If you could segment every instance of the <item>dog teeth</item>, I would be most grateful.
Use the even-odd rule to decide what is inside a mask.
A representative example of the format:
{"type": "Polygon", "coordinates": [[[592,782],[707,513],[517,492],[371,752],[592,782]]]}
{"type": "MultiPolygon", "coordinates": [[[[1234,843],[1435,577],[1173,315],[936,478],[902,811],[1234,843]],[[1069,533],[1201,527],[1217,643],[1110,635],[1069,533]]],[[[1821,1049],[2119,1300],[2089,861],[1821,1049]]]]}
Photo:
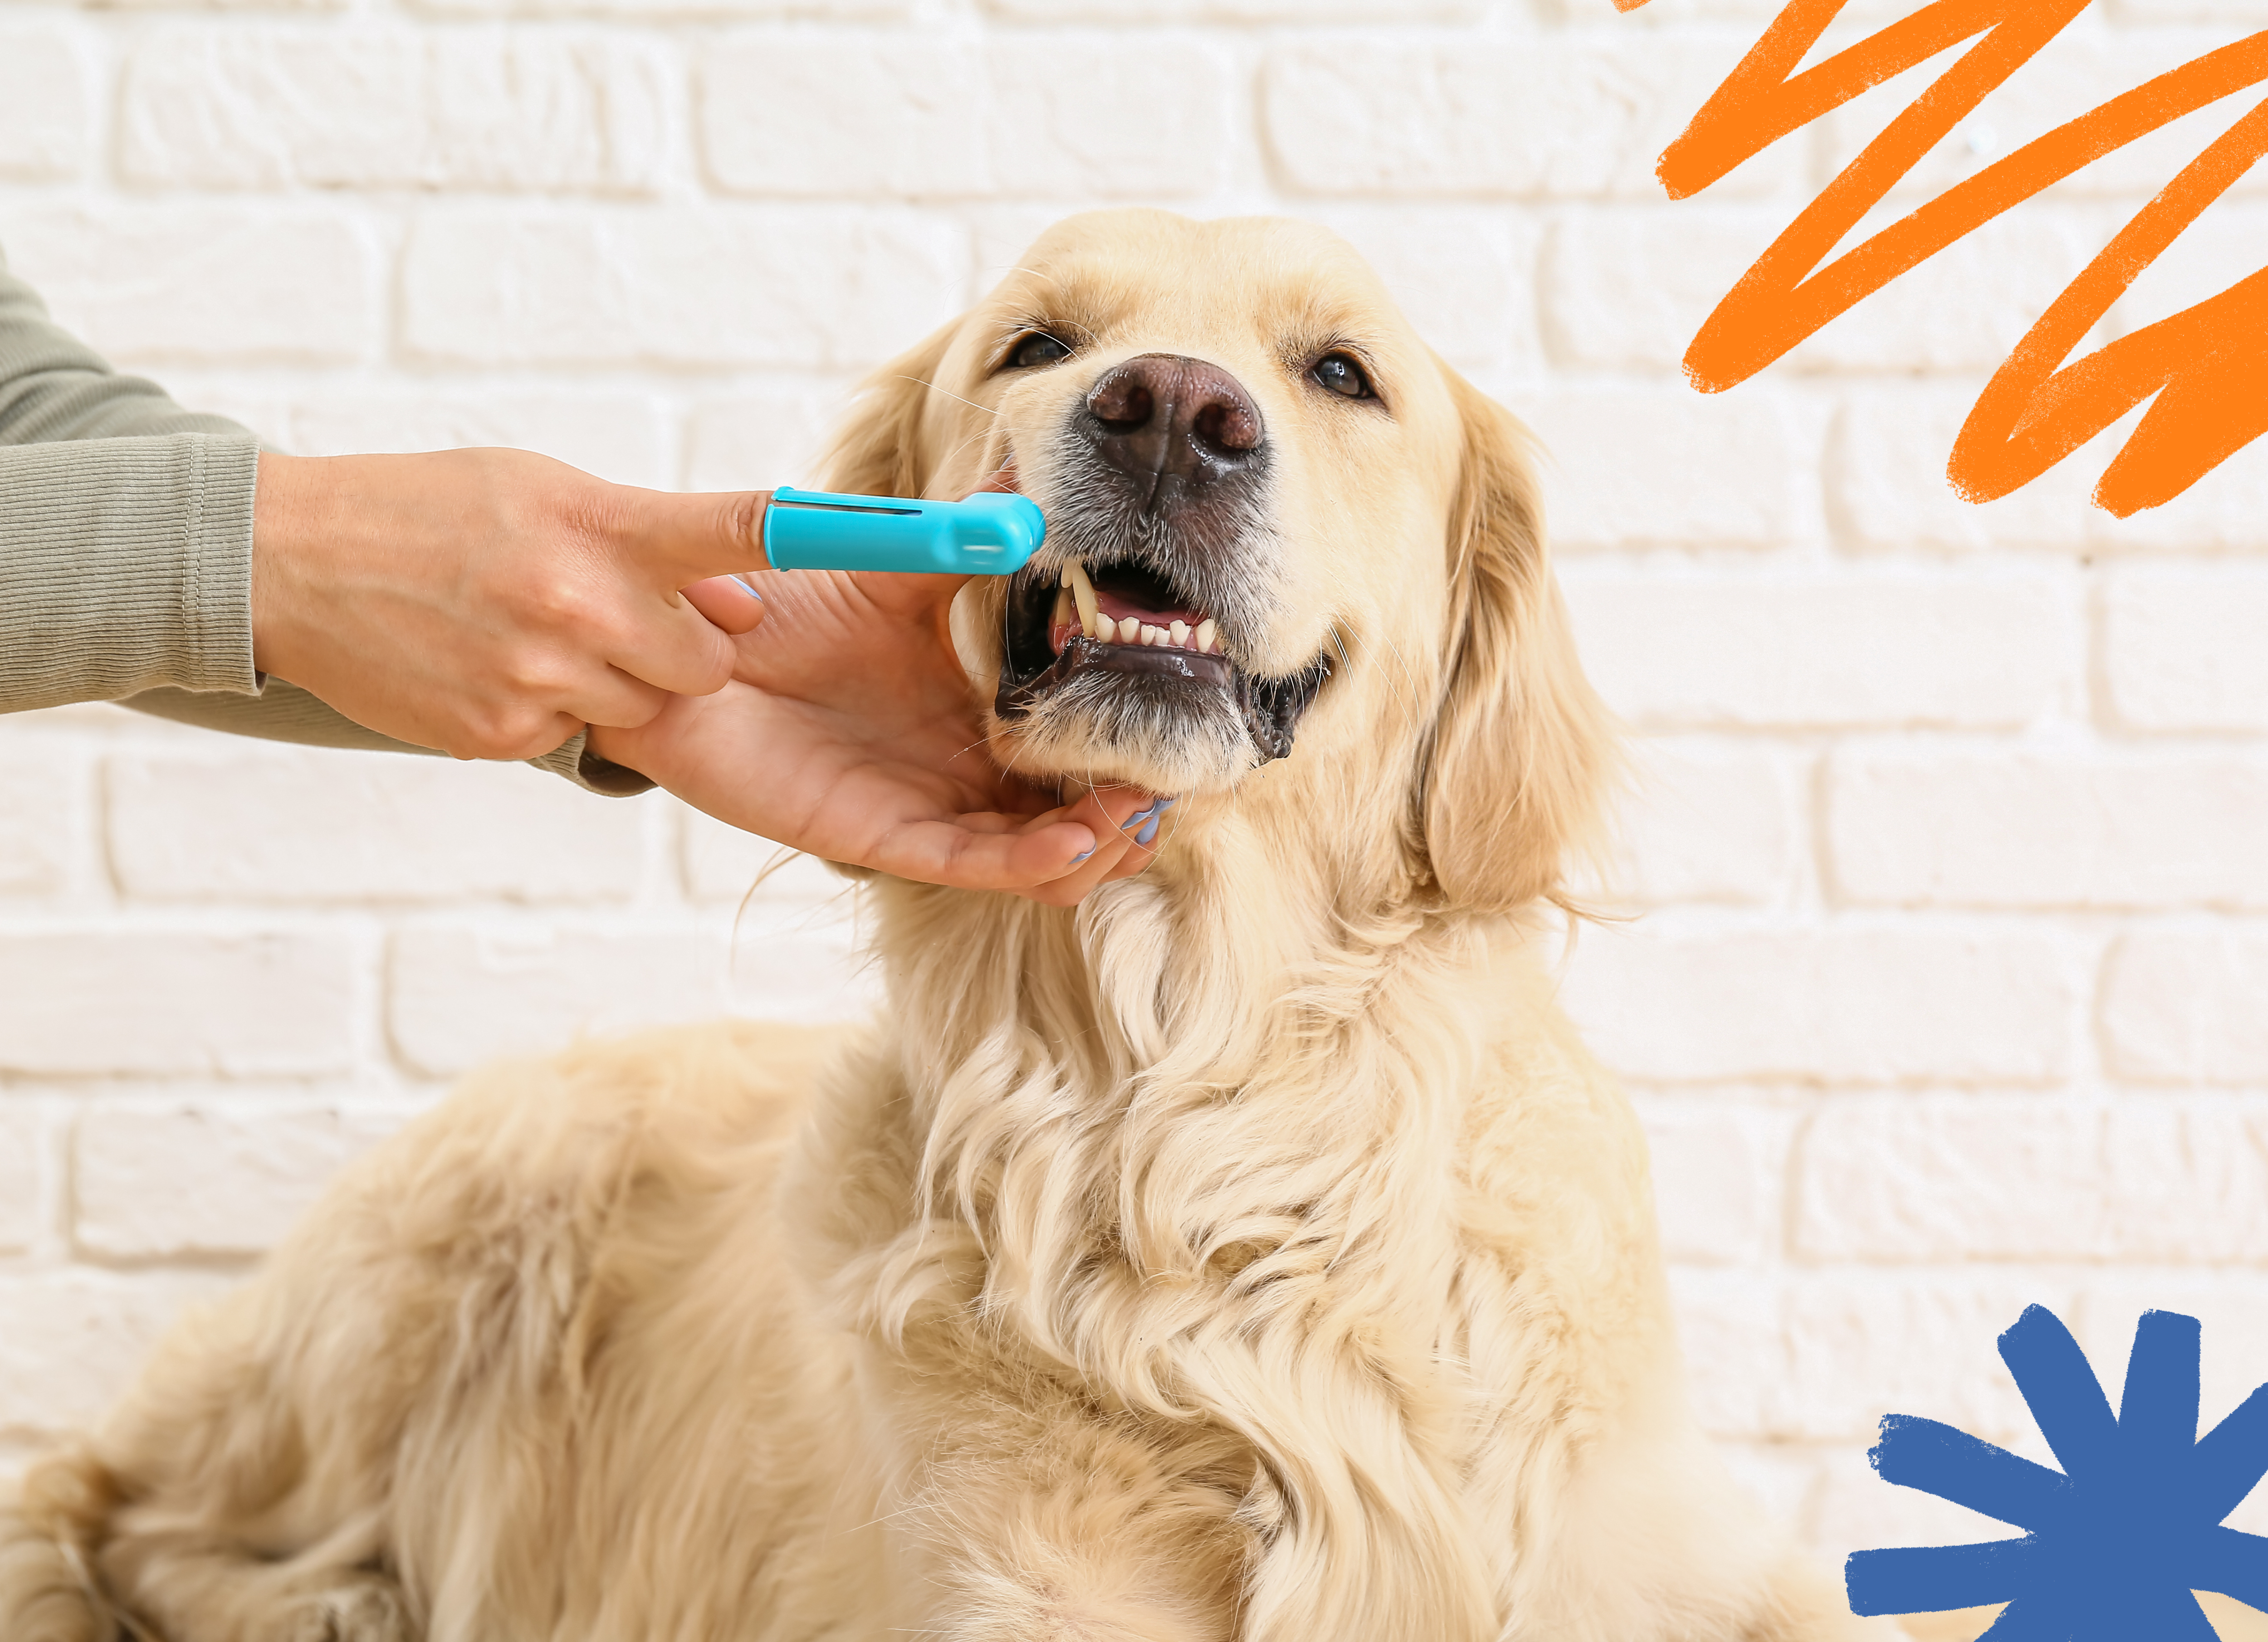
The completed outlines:
{"type": "Polygon", "coordinates": [[[1052,611],[1051,623],[1057,626],[1075,625],[1080,634],[1103,642],[1187,649],[1211,654],[1219,649],[1218,625],[1211,617],[1194,626],[1177,619],[1162,625],[1146,624],[1133,615],[1115,619],[1101,612],[1099,598],[1083,563],[1076,559],[1064,561],[1059,576],[1061,589],[1052,611]]]}
{"type": "Polygon", "coordinates": [[[1081,562],[1075,560],[1066,561],[1064,572],[1064,583],[1071,589],[1079,615],[1081,630],[1090,636],[1100,639],[1108,637],[1100,613],[1098,598],[1081,562]]]}

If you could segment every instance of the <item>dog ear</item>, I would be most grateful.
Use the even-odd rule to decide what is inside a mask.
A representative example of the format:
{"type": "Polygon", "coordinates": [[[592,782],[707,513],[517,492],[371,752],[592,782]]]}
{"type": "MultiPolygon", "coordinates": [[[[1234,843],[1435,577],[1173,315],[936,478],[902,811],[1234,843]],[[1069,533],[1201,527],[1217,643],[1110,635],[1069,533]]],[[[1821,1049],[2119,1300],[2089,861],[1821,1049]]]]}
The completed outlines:
{"type": "Polygon", "coordinates": [[[843,421],[836,428],[821,465],[824,488],[847,494],[919,497],[933,465],[923,447],[923,422],[929,389],[961,326],[958,319],[939,328],[914,348],[879,368],[861,383],[843,421]]]}
{"type": "Polygon", "coordinates": [[[1580,669],[1565,605],[1547,560],[1534,443],[1522,424],[1443,364],[1441,368],[1463,421],[1462,469],[1450,517],[1447,546],[1451,572],[1450,648],[1418,800],[1423,847],[1440,893],[1453,905],[1505,912],[1542,897],[1563,905],[1562,877],[1568,858],[1594,847],[1606,794],[1618,766],[1613,720],[1580,669]]]}

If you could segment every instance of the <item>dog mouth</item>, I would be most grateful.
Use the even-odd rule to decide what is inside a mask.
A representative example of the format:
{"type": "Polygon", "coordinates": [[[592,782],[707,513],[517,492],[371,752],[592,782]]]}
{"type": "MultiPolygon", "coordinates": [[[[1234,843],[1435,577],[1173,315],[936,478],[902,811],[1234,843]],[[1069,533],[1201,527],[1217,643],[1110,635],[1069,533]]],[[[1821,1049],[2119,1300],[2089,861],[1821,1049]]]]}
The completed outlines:
{"type": "Polygon", "coordinates": [[[1261,763],[1288,755],[1299,722],[1330,671],[1322,657],[1287,678],[1271,678],[1247,670],[1233,657],[1223,622],[1165,573],[1139,561],[1094,562],[1067,557],[1054,568],[1030,566],[1012,578],[1007,595],[1005,657],[994,708],[1002,720],[1018,720],[1067,689],[1090,700],[1100,692],[1137,698],[1153,709],[1216,719],[1225,708],[1241,722],[1261,763]]]}

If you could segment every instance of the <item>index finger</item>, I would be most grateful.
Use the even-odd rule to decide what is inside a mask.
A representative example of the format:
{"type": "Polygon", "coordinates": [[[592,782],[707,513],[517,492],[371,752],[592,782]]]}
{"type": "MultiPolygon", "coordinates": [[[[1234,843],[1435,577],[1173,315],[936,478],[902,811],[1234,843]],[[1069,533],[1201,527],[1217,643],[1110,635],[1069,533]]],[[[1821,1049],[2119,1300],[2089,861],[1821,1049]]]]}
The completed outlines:
{"type": "Polygon", "coordinates": [[[656,581],[672,593],[691,583],[717,576],[770,568],[763,546],[763,524],[773,494],[768,490],[732,493],[673,493],[622,487],[625,501],[616,528],[622,541],[637,553],[641,564],[654,570],[656,581]]]}

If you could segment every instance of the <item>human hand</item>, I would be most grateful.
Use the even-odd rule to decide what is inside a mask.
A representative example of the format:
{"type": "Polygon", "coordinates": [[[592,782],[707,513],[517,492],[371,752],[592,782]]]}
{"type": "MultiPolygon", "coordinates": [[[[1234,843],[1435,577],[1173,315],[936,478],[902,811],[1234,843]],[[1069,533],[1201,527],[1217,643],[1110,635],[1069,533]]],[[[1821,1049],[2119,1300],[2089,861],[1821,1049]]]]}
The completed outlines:
{"type": "Polygon", "coordinates": [[[421,455],[301,458],[263,453],[259,459],[254,528],[252,602],[255,667],[300,685],[368,729],[464,758],[519,759],[550,751],[586,725],[641,726],[681,693],[713,693],[731,678],[736,657],[732,637],[762,620],[762,605],[725,574],[762,565],[758,532],[767,494],[675,495],[615,486],[532,452],[469,449],[421,455]]]}
{"type": "Polygon", "coordinates": [[[738,638],[736,680],[711,696],[673,698],[653,719],[638,727],[593,727],[588,746],[600,756],[637,771],[718,819],[824,858],[927,883],[1009,891],[1050,905],[1071,905],[1101,883],[1141,870],[1154,854],[1122,825],[1150,809],[1153,796],[1129,787],[1083,792],[1068,803],[1024,786],[999,770],[988,754],[968,678],[952,649],[946,621],[953,595],[967,578],[803,571],[753,576],[769,612],[763,626],[738,638]]]}

